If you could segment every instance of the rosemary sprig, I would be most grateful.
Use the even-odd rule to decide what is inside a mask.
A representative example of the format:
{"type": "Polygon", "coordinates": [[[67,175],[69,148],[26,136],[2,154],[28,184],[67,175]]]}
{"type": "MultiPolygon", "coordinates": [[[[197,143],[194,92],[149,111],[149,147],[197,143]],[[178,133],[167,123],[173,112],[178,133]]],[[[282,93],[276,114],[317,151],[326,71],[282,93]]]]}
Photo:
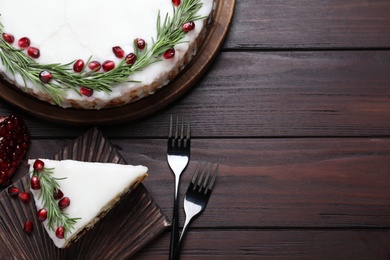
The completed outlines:
{"type": "Polygon", "coordinates": [[[59,208],[58,203],[54,197],[54,190],[59,190],[60,186],[57,181],[65,179],[66,178],[57,178],[53,177],[53,168],[48,168],[44,167],[42,171],[38,173],[35,169],[32,173],[32,176],[37,176],[40,182],[41,187],[40,192],[38,199],[42,199],[43,207],[48,211],[47,218],[47,227],[55,232],[55,227],[63,226],[65,230],[65,235],[73,229],[73,225],[81,218],[70,218],[67,213],[63,211],[59,208]]]}
{"type": "MultiPolygon", "coordinates": [[[[6,70],[14,75],[20,74],[27,91],[27,82],[30,81],[43,93],[47,93],[59,106],[63,98],[63,94],[69,89],[74,91],[80,95],[79,86],[87,87],[95,91],[111,92],[113,87],[121,83],[134,81],[129,78],[135,72],[143,69],[153,63],[161,61],[161,55],[175,45],[181,43],[185,35],[181,27],[185,23],[203,18],[196,14],[202,6],[201,0],[183,0],[180,6],[177,7],[173,6],[173,14],[171,18],[167,13],[163,21],[161,21],[160,12],[157,17],[157,35],[156,39],[152,39],[152,45],[140,52],[135,46],[134,51],[137,56],[137,61],[132,65],[127,64],[124,59],[114,69],[108,72],[91,72],[73,73],[72,67],[73,61],[66,64],[41,64],[32,59],[22,50],[17,49],[0,37],[0,58],[6,70]],[[49,71],[53,76],[53,80],[47,83],[40,82],[39,75],[44,70],[49,71]]],[[[0,34],[3,34],[3,26],[0,22],[0,34]]]]}

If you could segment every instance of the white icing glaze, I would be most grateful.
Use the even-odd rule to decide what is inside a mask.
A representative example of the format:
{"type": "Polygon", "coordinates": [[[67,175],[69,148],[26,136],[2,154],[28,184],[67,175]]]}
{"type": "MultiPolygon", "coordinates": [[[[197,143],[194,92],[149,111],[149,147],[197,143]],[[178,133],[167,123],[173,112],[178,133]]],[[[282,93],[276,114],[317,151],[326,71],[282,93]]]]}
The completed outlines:
{"type": "MultiPolygon", "coordinates": [[[[117,64],[121,61],[113,54],[112,47],[119,46],[127,53],[133,52],[133,39],[142,38],[147,42],[148,46],[152,46],[152,39],[156,39],[156,24],[158,12],[163,20],[166,14],[171,16],[173,11],[171,0],[148,0],[136,1],[120,0],[104,1],[82,0],[1,0],[0,5],[0,20],[4,27],[4,32],[14,35],[16,40],[13,45],[17,46],[17,39],[27,36],[31,41],[31,45],[40,49],[41,54],[37,61],[43,64],[61,63],[66,64],[81,58],[86,62],[90,57],[102,63],[107,60],[112,60],[117,64]]],[[[66,100],[71,99],[78,100],[83,107],[83,100],[96,101],[100,102],[94,109],[99,109],[112,100],[127,94],[132,90],[162,80],[161,84],[167,84],[168,79],[164,79],[169,73],[184,57],[190,45],[196,40],[204,25],[204,19],[195,21],[195,29],[187,33],[181,44],[175,46],[176,53],[174,58],[155,63],[129,77],[129,79],[137,82],[124,83],[114,87],[112,93],[96,92],[90,97],[81,96],[71,90],[67,91],[62,107],[70,107],[66,100]]],[[[213,9],[213,0],[202,0],[202,7],[197,15],[207,18],[213,9]]],[[[4,71],[4,66],[0,65],[0,71],[14,84],[24,89],[25,85],[19,74],[15,77],[10,73],[4,71]]],[[[37,95],[42,96],[40,92],[32,83],[28,82],[28,89],[37,95]]],[[[86,108],[90,106],[87,101],[86,108]]]]}
{"type": "MultiPolygon", "coordinates": [[[[103,163],[91,163],[69,160],[58,161],[45,159],[41,159],[47,168],[54,168],[53,178],[67,178],[63,180],[58,180],[58,183],[65,196],[70,198],[71,201],[70,206],[63,210],[68,213],[70,218],[81,218],[75,225],[71,233],[66,235],[66,239],[60,239],[55,236],[55,231],[47,228],[47,219],[43,224],[49,235],[57,247],[64,247],[68,241],[87,225],[90,221],[96,217],[100,212],[109,203],[119,195],[128,189],[131,184],[137,179],[145,175],[148,169],[143,166],[138,166],[103,163]]],[[[40,190],[31,190],[34,198],[37,210],[43,208],[43,204],[42,199],[38,199],[40,190]]],[[[34,171],[32,167],[35,160],[29,160],[30,168],[30,172],[34,171]]]]}

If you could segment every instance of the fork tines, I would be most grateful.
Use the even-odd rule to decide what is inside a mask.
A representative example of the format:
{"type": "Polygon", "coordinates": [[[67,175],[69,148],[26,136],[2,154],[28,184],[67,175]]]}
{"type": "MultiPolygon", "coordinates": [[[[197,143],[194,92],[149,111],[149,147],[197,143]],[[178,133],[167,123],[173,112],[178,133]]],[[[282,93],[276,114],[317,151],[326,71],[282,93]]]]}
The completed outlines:
{"type": "Polygon", "coordinates": [[[176,118],[175,131],[172,130],[174,130],[173,121],[173,117],[171,114],[170,121],[169,130],[168,141],[170,146],[178,148],[181,147],[186,147],[190,145],[190,121],[187,117],[186,128],[186,135],[184,134],[185,122],[184,124],[185,119],[181,118],[181,124],[179,124],[179,117],[177,114],[176,118]],[[179,134],[179,128],[180,130],[180,137],[179,134]]]}
{"type": "Polygon", "coordinates": [[[219,164],[218,163],[215,167],[211,162],[209,166],[208,164],[210,163],[206,162],[202,163],[202,161],[198,163],[198,164],[191,181],[194,190],[197,189],[201,192],[203,191],[204,194],[212,190],[214,184],[218,173],[219,164]],[[199,172],[201,172],[200,174],[199,176],[199,172]]]}

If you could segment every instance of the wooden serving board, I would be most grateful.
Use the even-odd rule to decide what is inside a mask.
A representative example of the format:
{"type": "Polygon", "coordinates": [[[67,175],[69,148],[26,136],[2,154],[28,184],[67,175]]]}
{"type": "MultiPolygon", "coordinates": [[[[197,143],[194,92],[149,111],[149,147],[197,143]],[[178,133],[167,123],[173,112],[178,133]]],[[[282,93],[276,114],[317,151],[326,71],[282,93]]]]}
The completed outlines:
{"type": "MultiPolygon", "coordinates": [[[[10,197],[6,189],[0,193],[0,259],[28,259],[32,260],[51,259],[55,260],[60,259],[127,259],[158,236],[162,232],[169,227],[169,221],[143,185],[141,184],[134,190],[123,196],[119,204],[115,207],[90,230],[77,241],[71,244],[69,248],[61,249],[56,247],[44,229],[43,224],[38,221],[36,215],[37,210],[33,201],[27,204],[20,201],[18,197],[10,197]],[[34,229],[31,235],[24,234],[23,225],[26,220],[32,220],[34,229]]],[[[73,159],[83,161],[121,163],[126,163],[117,151],[97,128],[93,128],[56,154],[53,159],[73,159]]],[[[29,177],[25,176],[13,184],[22,191],[28,191],[29,177]]]]}
{"type": "Polygon", "coordinates": [[[208,32],[197,54],[191,62],[174,80],[153,95],[121,107],[109,109],[99,110],[64,109],[41,101],[33,97],[28,95],[4,82],[0,82],[0,98],[33,115],[53,122],[74,125],[103,125],[126,122],[142,118],[158,111],[176,100],[187,92],[201,77],[207,70],[217,55],[227,35],[230,24],[233,16],[235,4],[235,0],[216,0],[216,8],[214,18],[208,30],[208,32]]]}

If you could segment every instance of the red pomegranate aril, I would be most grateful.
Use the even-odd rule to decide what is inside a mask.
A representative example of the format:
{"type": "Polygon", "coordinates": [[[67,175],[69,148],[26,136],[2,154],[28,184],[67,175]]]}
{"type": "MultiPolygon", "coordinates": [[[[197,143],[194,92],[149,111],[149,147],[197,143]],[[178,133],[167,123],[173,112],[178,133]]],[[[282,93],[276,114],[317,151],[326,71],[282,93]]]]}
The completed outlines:
{"type": "Polygon", "coordinates": [[[70,199],[67,197],[63,197],[58,203],[58,205],[61,210],[67,208],[70,204],[70,199]]]}
{"type": "Polygon", "coordinates": [[[91,61],[88,66],[90,70],[96,72],[100,70],[101,66],[100,62],[96,61],[91,61]]]}
{"type": "Polygon", "coordinates": [[[86,87],[81,87],[80,89],[80,93],[85,96],[89,97],[92,96],[93,92],[94,91],[90,88],[86,87]]]}
{"type": "Polygon", "coordinates": [[[172,0],[172,2],[174,5],[175,6],[179,6],[181,4],[181,0],[172,0]]]}
{"type": "Polygon", "coordinates": [[[19,193],[19,198],[22,202],[27,203],[29,203],[31,199],[31,197],[30,193],[26,192],[23,192],[19,193]]]}
{"type": "Polygon", "coordinates": [[[40,50],[38,48],[34,47],[29,47],[27,51],[27,54],[32,58],[36,59],[40,57],[40,50]]]}
{"type": "Polygon", "coordinates": [[[30,235],[33,231],[33,225],[32,221],[28,220],[27,220],[24,225],[23,229],[26,234],[30,235]]]}
{"type": "Polygon", "coordinates": [[[47,215],[48,213],[46,209],[45,208],[41,208],[43,209],[38,210],[37,215],[39,221],[42,222],[46,220],[47,219],[47,215]]]}
{"type": "Polygon", "coordinates": [[[138,49],[142,50],[146,47],[146,43],[145,40],[144,40],[140,38],[136,38],[135,41],[138,49]]]}
{"type": "Polygon", "coordinates": [[[76,72],[81,72],[84,68],[85,63],[84,62],[82,59],[77,59],[79,60],[76,60],[73,66],[73,70],[76,72]]]}
{"type": "Polygon", "coordinates": [[[64,238],[65,230],[66,229],[62,226],[61,226],[57,228],[55,233],[57,238],[62,239],[64,238]]]}
{"type": "Polygon", "coordinates": [[[35,171],[39,172],[43,171],[45,163],[44,165],[44,162],[41,160],[38,159],[34,161],[33,168],[35,171]]]}
{"type": "Polygon", "coordinates": [[[137,58],[137,56],[133,53],[129,53],[126,57],[125,59],[127,64],[132,65],[136,62],[137,58]]]}
{"type": "Polygon", "coordinates": [[[59,199],[63,198],[64,194],[63,193],[60,189],[54,188],[53,195],[54,199],[58,200],[59,199]]]}
{"type": "Polygon", "coordinates": [[[53,76],[50,72],[46,71],[41,71],[39,75],[39,79],[40,79],[42,83],[48,83],[53,77],[53,76]]]}
{"type": "Polygon", "coordinates": [[[38,177],[39,176],[32,176],[30,180],[30,185],[31,189],[35,190],[39,190],[41,187],[40,181],[38,177]]]}
{"type": "MultiPolygon", "coordinates": [[[[0,174],[0,184],[4,185],[4,187],[6,182],[10,177],[7,172],[3,171],[1,171],[0,174]]],[[[1,168],[6,168],[6,169],[10,168],[9,164],[5,163],[3,167],[1,168]]]]}
{"type": "Polygon", "coordinates": [[[26,48],[30,46],[31,42],[29,38],[25,37],[21,37],[23,38],[20,38],[18,42],[18,46],[22,48],[26,48]]]}
{"type": "Polygon", "coordinates": [[[8,189],[8,194],[13,197],[17,196],[19,193],[19,188],[12,186],[11,185],[8,189]]]}
{"type": "Polygon", "coordinates": [[[4,33],[3,32],[2,36],[5,41],[10,44],[12,44],[15,40],[14,36],[10,34],[4,33]]]}
{"type": "Polygon", "coordinates": [[[113,61],[109,60],[105,61],[102,65],[103,70],[106,72],[110,71],[115,68],[115,63],[113,61]]]}
{"type": "Polygon", "coordinates": [[[123,50],[120,46],[116,46],[112,48],[113,51],[116,57],[121,58],[125,57],[124,56],[124,52],[123,50]]]}
{"type": "Polygon", "coordinates": [[[163,55],[165,59],[172,59],[175,55],[175,49],[173,48],[171,48],[167,50],[163,55]]]}
{"type": "Polygon", "coordinates": [[[21,162],[24,155],[28,147],[27,143],[29,139],[26,126],[23,121],[21,117],[15,115],[11,115],[7,117],[0,117],[0,185],[6,186],[10,184],[10,179],[16,171],[21,162]]]}
{"type": "Polygon", "coordinates": [[[182,25],[182,30],[187,33],[188,32],[194,29],[195,27],[195,23],[192,21],[185,23],[182,25]]]}

